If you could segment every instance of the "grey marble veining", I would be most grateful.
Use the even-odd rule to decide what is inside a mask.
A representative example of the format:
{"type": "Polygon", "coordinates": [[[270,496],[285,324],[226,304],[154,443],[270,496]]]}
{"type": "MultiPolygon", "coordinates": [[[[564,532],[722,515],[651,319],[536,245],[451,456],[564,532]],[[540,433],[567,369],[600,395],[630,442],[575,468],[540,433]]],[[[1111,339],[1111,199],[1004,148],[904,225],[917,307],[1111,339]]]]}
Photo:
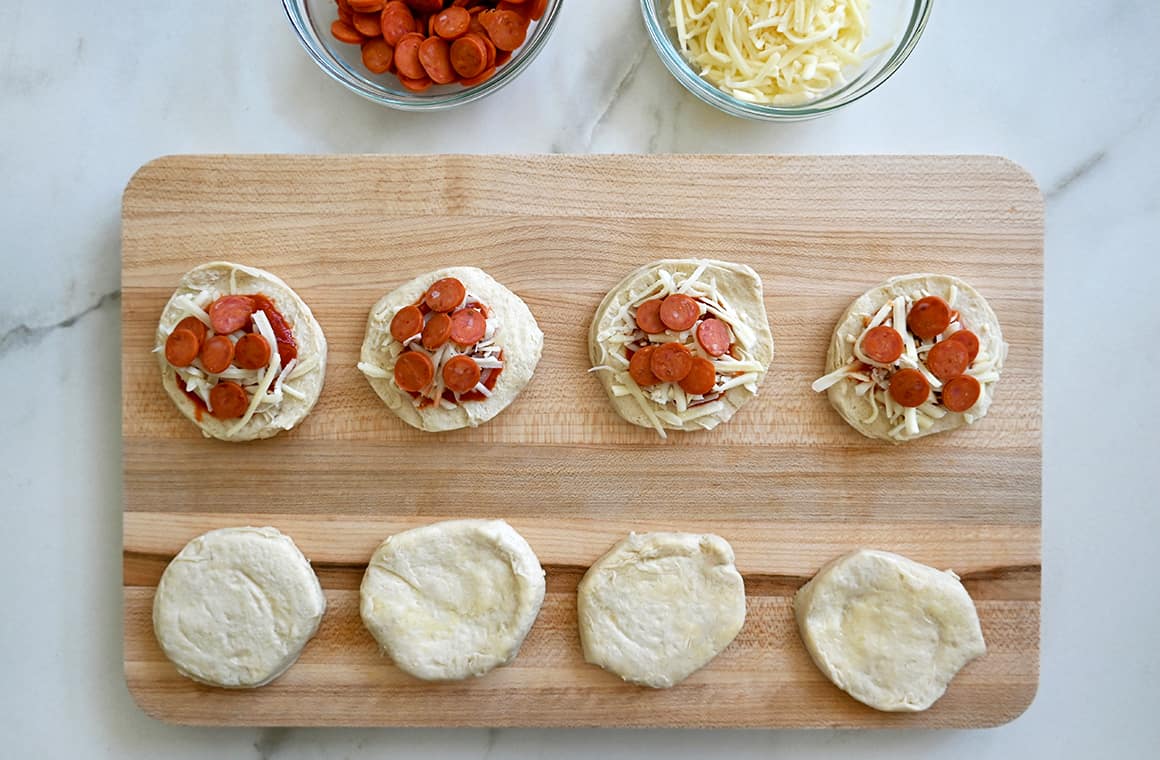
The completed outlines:
{"type": "Polygon", "coordinates": [[[1158,454],[1160,331],[1160,147],[1160,69],[1154,61],[1160,6],[1146,0],[1007,3],[940,1],[915,55],[892,80],[866,99],[822,121],[780,126],[737,121],[695,101],[670,77],[648,43],[635,0],[568,0],[555,38],[522,79],[488,100],[437,115],[399,114],[363,101],[328,81],[299,48],[277,3],[58,2],[0,4],[0,165],[3,297],[0,301],[0,537],[7,607],[0,617],[0,757],[237,758],[383,757],[516,758],[719,757],[1145,757],[1160,744],[1154,681],[1160,670],[1160,609],[1150,580],[1152,548],[1160,529],[1158,454]],[[119,198],[136,167],[159,154],[190,152],[551,152],[998,153],[1022,163],[1037,178],[1047,197],[1043,656],[1040,694],[1026,715],[1007,727],[984,732],[906,732],[192,729],[158,724],[137,711],[121,682],[120,577],[119,198]]]}

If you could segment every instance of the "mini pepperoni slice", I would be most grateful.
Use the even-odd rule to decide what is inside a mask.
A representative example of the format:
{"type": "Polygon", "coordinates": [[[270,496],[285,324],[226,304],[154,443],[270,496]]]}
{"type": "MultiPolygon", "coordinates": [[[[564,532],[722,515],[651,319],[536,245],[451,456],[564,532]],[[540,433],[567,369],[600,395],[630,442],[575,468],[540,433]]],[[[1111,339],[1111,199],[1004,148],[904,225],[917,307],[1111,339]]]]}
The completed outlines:
{"type": "Polygon", "coordinates": [[[401,75],[397,76],[401,85],[406,89],[413,92],[422,92],[430,88],[433,84],[432,80],[426,76],[416,79],[409,78],[401,75]]]}
{"type": "Polygon", "coordinates": [[[696,301],[688,295],[674,293],[666,297],[660,305],[659,316],[663,324],[670,329],[677,331],[687,330],[695,324],[700,315],[700,309],[696,301]]]}
{"type": "Polygon", "coordinates": [[[476,5],[468,9],[471,17],[469,31],[480,35],[487,38],[487,34],[486,30],[480,22],[480,15],[485,11],[490,9],[480,5],[476,5]]]}
{"type": "MultiPolygon", "coordinates": [[[[401,37],[394,47],[394,64],[401,78],[416,79],[427,79],[426,74],[419,60],[419,47],[424,39],[423,35],[416,33],[409,33],[401,37]]],[[[390,44],[390,39],[385,37],[386,41],[390,44]]]]}
{"type": "Polygon", "coordinates": [[[956,341],[959,342],[967,348],[969,361],[973,362],[979,353],[980,343],[976,334],[969,330],[963,329],[950,335],[946,340],[956,341]]]}
{"type": "Polygon", "coordinates": [[[381,22],[381,14],[377,12],[373,13],[365,13],[355,12],[353,16],[352,24],[359,33],[369,38],[379,37],[382,33],[381,22]]]}
{"type": "Polygon", "coordinates": [[[420,44],[419,51],[420,62],[428,77],[437,84],[447,84],[455,81],[456,75],[451,63],[449,42],[437,35],[426,39],[420,44]]]}
{"type": "Polygon", "coordinates": [[[462,282],[455,278],[443,278],[433,283],[424,294],[423,301],[433,312],[451,312],[465,300],[466,290],[462,282]]]}
{"type": "Polygon", "coordinates": [[[402,342],[421,333],[424,326],[424,319],[423,314],[419,307],[412,305],[404,307],[397,312],[390,323],[390,334],[395,340],[402,342]]]}
{"type": "Polygon", "coordinates": [[[226,370],[232,362],[234,354],[234,344],[226,335],[216,335],[206,340],[200,351],[200,360],[204,369],[211,374],[217,374],[226,370]]]}
{"type": "MultiPolygon", "coordinates": [[[[386,42],[396,48],[396,57],[399,53],[397,48],[400,42],[409,34],[416,33],[418,29],[414,15],[409,7],[404,3],[398,0],[393,0],[384,4],[380,17],[380,25],[383,37],[386,42]]],[[[419,35],[419,41],[423,40],[423,35],[419,35]]]]}
{"type": "Polygon", "coordinates": [[[725,322],[719,319],[710,317],[704,320],[698,325],[695,333],[697,341],[706,352],[712,356],[721,356],[728,352],[732,342],[730,331],[725,322]]]}
{"type": "Polygon", "coordinates": [[[929,383],[918,369],[907,368],[896,371],[890,379],[889,392],[894,401],[904,407],[918,407],[928,399],[931,389],[929,383]]]}
{"type": "Polygon", "coordinates": [[[497,53],[494,43],[484,34],[478,34],[477,36],[481,39],[487,49],[487,57],[485,73],[486,73],[486,69],[493,69],[496,67],[497,53]]]}
{"type": "Polygon", "coordinates": [[[635,352],[629,362],[629,374],[639,387],[649,387],[659,382],[657,377],[653,373],[651,367],[651,358],[657,346],[648,345],[635,352]]]}
{"type": "Polygon", "coordinates": [[[665,326],[660,317],[660,310],[663,299],[654,299],[642,303],[637,309],[635,317],[635,321],[638,327],[646,333],[651,334],[656,334],[664,332],[665,326]]]}
{"type": "Polygon", "coordinates": [[[462,86],[467,87],[472,87],[490,79],[496,72],[496,66],[491,66],[474,77],[462,77],[459,81],[462,86]]]}
{"type": "Polygon", "coordinates": [[[240,338],[234,346],[234,362],[239,368],[252,370],[265,368],[269,364],[271,353],[271,348],[267,340],[258,333],[250,333],[240,338]]]}
{"type": "Polygon", "coordinates": [[[981,394],[981,385],[977,379],[968,375],[961,375],[950,380],[943,386],[941,399],[944,407],[952,412],[965,412],[975,405],[981,394]]]}
{"type": "Polygon", "coordinates": [[[529,18],[534,21],[536,21],[540,19],[546,11],[548,2],[548,0],[529,0],[528,7],[529,18]]]}
{"type": "Polygon", "coordinates": [[[471,78],[479,75],[487,68],[488,56],[488,50],[483,39],[476,34],[470,32],[451,43],[450,52],[451,65],[461,78],[471,78]]]}
{"type": "Polygon", "coordinates": [[[882,364],[890,364],[898,360],[904,351],[904,343],[901,334],[890,326],[880,325],[868,331],[862,339],[861,350],[869,359],[882,364]]]}
{"type": "Polygon", "coordinates": [[[678,382],[686,377],[692,369],[694,357],[687,347],[678,343],[673,342],[659,345],[650,358],[650,368],[660,382],[678,382]]]}
{"type": "Polygon", "coordinates": [[[382,11],[384,4],[383,0],[345,0],[345,4],[355,12],[370,13],[382,11]]]}
{"type": "Polygon", "coordinates": [[[455,343],[465,346],[473,345],[483,338],[486,331],[486,319],[480,311],[474,308],[463,308],[453,313],[451,317],[450,337],[455,343]]]}
{"type": "Polygon", "coordinates": [[[434,365],[429,357],[416,351],[406,351],[399,356],[394,367],[394,379],[399,388],[407,392],[416,393],[429,385],[434,376],[434,365]]]}
{"type": "Polygon", "coordinates": [[[925,364],[932,374],[943,382],[960,375],[966,370],[970,363],[968,348],[960,341],[943,340],[933,346],[926,355],[925,364]]]}
{"type": "Polygon", "coordinates": [[[219,334],[229,334],[246,326],[254,309],[253,301],[247,296],[227,295],[219,298],[209,305],[207,310],[213,330],[219,334]]]}
{"type": "Polygon", "coordinates": [[[181,329],[191,331],[197,338],[200,351],[200,346],[206,338],[208,331],[207,327],[200,319],[191,316],[183,319],[176,325],[175,330],[181,329]]]}
{"type": "Polygon", "coordinates": [[[200,349],[200,343],[196,335],[189,330],[177,328],[167,338],[164,349],[166,359],[173,367],[185,367],[190,365],[198,356],[200,349]]]}
{"type": "Polygon", "coordinates": [[[451,336],[452,326],[452,319],[446,313],[434,313],[430,317],[422,331],[421,343],[425,349],[434,350],[445,344],[451,336]]]}
{"type": "Polygon", "coordinates": [[[353,26],[349,25],[341,19],[336,19],[331,26],[331,35],[340,41],[352,44],[360,44],[364,38],[353,26]]]}
{"type": "Polygon", "coordinates": [[[436,35],[448,40],[456,39],[469,31],[471,17],[469,12],[464,8],[457,6],[451,6],[439,12],[433,16],[432,27],[436,35]]]}
{"type": "Polygon", "coordinates": [[[932,339],[946,330],[950,323],[951,310],[946,301],[939,296],[928,296],[918,300],[911,308],[907,321],[907,326],[913,334],[925,340],[932,339]]]}
{"type": "Polygon", "coordinates": [[[477,363],[470,357],[463,355],[457,355],[448,360],[442,369],[442,376],[446,387],[456,393],[464,393],[474,388],[480,379],[481,371],[477,363]]]}
{"type": "Polygon", "coordinates": [[[716,380],[716,371],[712,362],[702,357],[694,357],[690,371],[679,383],[680,387],[689,395],[703,395],[709,393],[714,387],[716,380]]]}
{"type": "Polygon", "coordinates": [[[393,48],[381,38],[374,38],[363,43],[361,47],[361,55],[364,66],[373,73],[380,74],[389,71],[393,60],[393,48]]]}
{"type": "Polygon", "coordinates": [[[523,16],[513,11],[503,10],[492,10],[479,14],[479,21],[486,31],[489,37],[499,50],[513,51],[523,43],[527,32],[527,24],[523,16]]]}
{"type": "Polygon", "coordinates": [[[243,417],[249,406],[249,399],[245,391],[239,384],[229,381],[223,381],[218,383],[210,390],[209,397],[213,417],[220,419],[233,419],[243,417]]]}

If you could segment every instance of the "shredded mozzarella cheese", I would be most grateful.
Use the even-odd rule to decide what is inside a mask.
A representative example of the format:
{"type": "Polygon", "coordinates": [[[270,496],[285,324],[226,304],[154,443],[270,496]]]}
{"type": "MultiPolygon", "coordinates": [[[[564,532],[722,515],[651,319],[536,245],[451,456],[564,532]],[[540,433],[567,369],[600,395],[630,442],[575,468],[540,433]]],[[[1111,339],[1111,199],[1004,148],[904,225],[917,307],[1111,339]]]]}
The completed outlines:
{"type": "Polygon", "coordinates": [[[682,53],[701,77],[720,89],[746,102],[780,105],[796,104],[811,101],[844,82],[843,67],[861,64],[865,58],[858,52],[868,34],[866,19],[868,0],[671,0],[669,23],[675,28],[682,53]]]}

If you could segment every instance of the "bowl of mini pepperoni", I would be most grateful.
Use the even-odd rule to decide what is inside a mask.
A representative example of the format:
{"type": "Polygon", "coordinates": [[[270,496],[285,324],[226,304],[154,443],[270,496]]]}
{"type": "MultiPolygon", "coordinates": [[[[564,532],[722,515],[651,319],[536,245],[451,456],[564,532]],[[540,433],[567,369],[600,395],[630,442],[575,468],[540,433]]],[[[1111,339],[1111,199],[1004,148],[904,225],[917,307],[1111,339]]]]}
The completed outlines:
{"type": "Polygon", "coordinates": [[[325,73],[354,92],[380,104],[403,110],[439,110],[480,99],[511,82],[531,63],[545,45],[555,25],[562,0],[283,0],[285,10],[304,48],[325,73]]]}

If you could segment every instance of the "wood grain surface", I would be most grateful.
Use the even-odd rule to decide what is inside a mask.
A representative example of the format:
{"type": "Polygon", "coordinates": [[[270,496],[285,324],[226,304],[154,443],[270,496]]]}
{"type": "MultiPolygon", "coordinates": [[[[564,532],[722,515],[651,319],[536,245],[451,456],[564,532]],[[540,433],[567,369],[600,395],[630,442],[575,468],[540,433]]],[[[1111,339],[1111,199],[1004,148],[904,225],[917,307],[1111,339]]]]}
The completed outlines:
{"type": "Polygon", "coordinates": [[[1040,590],[1043,208],[1034,180],[1007,160],[989,157],[557,156],[176,156],[152,161],[131,179],[123,200],[124,658],[129,689],[147,713],[171,722],[224,725],[975,727],[1006,723],[1027,708],[1038,686],[1040,590]],[[586,330],[602,295],[632,269],[655,258],[711,256],[753,265],[761,276],[777,352],[757,398],[716,431],[672,435],[667,442],[616,417],[596,379],[587,374],[586,330]],[[990,415],[973,427],[896,447],[862,438],[809,385],[821,372],[833,323],[854,297],[889,276],[918,270],[955,274],[975,284],[996,309],[1011,348],[990,415]],[[206,439],[176,411],[162,389],[151,342],[161,310],[183,272],[212,258],[269,268],[308,301],[329,339],[329,369],[320,402],[298,429],[267,441],[235,445],[206,439]],[[530,541],[549,574],[544,608],[515,663],[469,682],[431,685],[408,677],[380,655],[358,616],[357,583],[375,545],[396,530],[458,517],[504,517],[530,541]],[[979,608],[989,652],[962,671],[941,701],[921,714],[881,714],[848,698],[816,671],[798,638],[790,607],[793,592],[830,558],[861,545],[891,550],[962,575],[979,608]],[[526,300],[545,334],[544,356],[531,383],[509,409],[481,428],[434,435],[416,432],[389,413],[355,367],[368,311],[380,296],[421,272],[452,264],[480,265],[526,300]],[[211,527],[273,524],[293,537],[317,568],[330,603],[319,633],[284,677],[257,691],[206,688],[178,675],[154,641],[150,617],[153,590],[167,562],[190,539],[211,527]],[[582,660],[576,629],[575,588],[586,567],[629,530],[714,531],[731,542],[747,587],[748,618],[737,640],[712,663],[670,691],[634,687],[582,660]]]}

